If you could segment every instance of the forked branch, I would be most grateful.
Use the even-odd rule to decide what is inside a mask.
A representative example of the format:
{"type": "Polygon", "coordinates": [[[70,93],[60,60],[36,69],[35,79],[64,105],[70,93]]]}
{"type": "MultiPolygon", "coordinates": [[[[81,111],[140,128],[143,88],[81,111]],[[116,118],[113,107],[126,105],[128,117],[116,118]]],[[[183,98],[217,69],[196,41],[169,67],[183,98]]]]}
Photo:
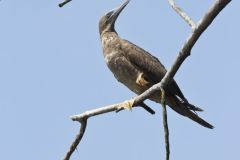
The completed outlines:
{"type": "MultiPolygon", "coordinates": [[[[134,106],[139,106],[139,105],[147,110],[150,108],[150,113],[151,111],[155,112],[149,107],[144,106],[146,105],[142,105],[144,100],[146,100],[151,95],[157,91],[161,90],[161,88],[163,88],[171,81],[185,59],[189,56],[192,49],[194,45],[201,35],[212,22],[215,18],[221,11],[231,0],[215,0],[214,4],[213,5],[207,12],[204,16],[198,23],[195,27],[191,26],[194,26],[192,22],[185,19],[189,25],[194,29],[184,44],[178,55],[177,55],[176,59],[162,80],[158,83],[154,85],[150,88],[140,95],[130,100],[126,101],[122,103],[112,105],[84,112],[84,113],[78,115],[72,116],[72,120],[81,122],[82,124],[80,132],[76,138],[64,159],[65,160],[69,160],[70,157],[76,148],[78,144],[81,140],[82,138],[87,125],[87,119],[90,117],[114,111],[118,111],[126,107],[123,106],[130,103],[134,106]]],[[[165,129],[165,134],[166,148],[168,150],[166,154],[166,159],[169,159],[170,149],[169,151],[168,129],[167,132],[165,129]]],[[[163,116],[165,123],[165,128],[166,130],[167,125],[166,106],[164,108],[164,102],[163,105],[163,116]]],[[[66,1],[60,4],[60,6],[62,6],[72,0],[66,0],[66,1]]]]}
{"type": "Polygon", "coordinates": [[[112,111],[118,112],[122,110],[130,103],[131,103],[132,107],[141,107],[151,114],[155,114],[155,111],[152,109],[147,105],[141,101],[141,102],[137,100],[135,101],[132,99],[128,100],[121,103],[115,104],[87,111],[81,114],[71,116],[70,118],[74,121],[77,121],[81,123],[81,125],[80,130],[72,144],[66,154],[64,158],[64,160],[69,160],[72,154],[76,149],[82,138],[85,132],[87,124],[87,121],[90,117],[99,115],[104,114],[110,112],[114,112],[112,111]]]}

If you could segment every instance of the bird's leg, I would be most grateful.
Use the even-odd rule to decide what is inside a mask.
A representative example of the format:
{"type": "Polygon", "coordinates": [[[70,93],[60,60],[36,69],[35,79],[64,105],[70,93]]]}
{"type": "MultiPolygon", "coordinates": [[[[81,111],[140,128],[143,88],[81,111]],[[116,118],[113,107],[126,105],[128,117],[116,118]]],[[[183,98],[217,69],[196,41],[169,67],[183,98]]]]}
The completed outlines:
{"type": "Polygon", "coordinates": [[[138,75],[138,76],[136,80],[136,83],[140,85],[141,86],[145,86],[150,83],[144,78],[144,76],[142,72],[138,75]]]}

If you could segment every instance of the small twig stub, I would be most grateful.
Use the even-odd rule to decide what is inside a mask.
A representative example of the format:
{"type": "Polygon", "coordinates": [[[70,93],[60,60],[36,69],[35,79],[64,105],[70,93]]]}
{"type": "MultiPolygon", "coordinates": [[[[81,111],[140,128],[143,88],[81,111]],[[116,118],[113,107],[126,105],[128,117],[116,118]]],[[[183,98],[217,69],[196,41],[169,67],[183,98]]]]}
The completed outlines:
{"type": "Polygon", "coordinates": [[[73,0],[67,0],[63,1],[61,4],[60,2],[58,6],[61,7],[62,7],[71,1],[73,0]]]}

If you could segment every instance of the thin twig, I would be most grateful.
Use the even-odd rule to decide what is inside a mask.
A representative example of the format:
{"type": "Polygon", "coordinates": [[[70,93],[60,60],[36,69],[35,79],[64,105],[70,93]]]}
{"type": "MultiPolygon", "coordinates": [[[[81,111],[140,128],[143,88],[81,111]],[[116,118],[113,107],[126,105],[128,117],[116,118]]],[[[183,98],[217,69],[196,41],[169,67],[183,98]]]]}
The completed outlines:
{"type": "Polygon", "coordinates": [[[144,103],[141,103],[138,105],[147,111],[151,114],[153,114],[151,115],[155,114],[155,111],[150,107],[144,103]]]}
{"type": "MultiPolygon", "coordinates": [[[[102,107],[87,111],[81,114],[71,116],[70,118],[74,121],[77,121],[81,122],[82,120],[87,118],[87,119],[93,116],[95,116],[106,113],[116,111],[114,112],[119,111],[125,109],[126,104],[133,100],[134,99],[130,99],[130,100],[125,101],[121,103],[114,104],[102,107]]],[[[142,107],[152,114],[156,113],[153,111],[155,110],[153,110],[149,107],[145,104],[138,101],[134,101],[132,108],[133,107],[141,106],[142,107]],[[146,106],[143,107],[142,104],[146,105],[146,106]],[[145,107],[147,106],[147,110],[145,107]]]]}
{"type": "Polygon", "coordinates": [[[161,101],[163,109],[162,113],[163,117],[164,134],[165,140],[165,144],[166,156],[166,160],[169,160],[170,156],[170,149],[169,134],[168,123],[167,116],[166,101],[166,97],[165,92],[163,88],[161,88],[161,96],[162,94],[161,101]]]}
{"type": "Polygon", "coordinates": [[[190,18],[191,17],[187,15],[181,8],[177,6],[174,0],[168,0],[168,1],[171,6],[180,16],[181,17],[187,22],[192,29],[193,31],[195,29],[196,25],[194,21],[190,18]]]}
{"type": "Polygon", "coordinates": [[[66,0],[61,3],[60,2],[58,6],[60,7],[64,7],[63,6],[73,0],[66,0]]]}
{"type": "Polygon", "coordinates": [[[76,149],[82,138],[85,132],[87,124],[87,119],[85,119],[81,121],[81,126],[79,132],[76,137],[74,141],[70,147],[68,152],[66,154],[63,160],[69,160],[72,154],[76,149]]]}
{"type": "Polygon", "coordinates": [[[174,62],[160,83],[159,83],[154,87],[150,87],[154,90],[155,87],[159,89],[164,87],[165,86],[171,81],[183,62],[190,54],[191,51],[194,45],[199,38],[202,34],[212,22],[215,18],[222,10],[226,5],[232,1],[230,0],[215,0],[214,4],[212,6],[204,16],[198,23],[194,31],[192,32],[182,48],[176,58],[174,62]]]}

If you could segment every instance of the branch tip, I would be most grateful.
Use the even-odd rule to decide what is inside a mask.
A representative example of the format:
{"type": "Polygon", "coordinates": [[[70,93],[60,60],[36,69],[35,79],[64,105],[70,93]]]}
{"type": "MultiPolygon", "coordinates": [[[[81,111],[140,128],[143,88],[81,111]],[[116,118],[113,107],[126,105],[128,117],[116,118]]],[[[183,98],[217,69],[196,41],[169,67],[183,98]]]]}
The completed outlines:
{"type": "Polygon", "coordinates": [[[77,134],[75,139],[71,145],[63,160],[69,160],[74,151],[78,148],[77,147],[81,140],[85,132],[87,125],[87,120],[82,120],[81,122],[81,126],[78,134],[77,134]]]}
{"type": "Polygon", "coordinates": [[[61,4],[60,2],[58,6],[61,8],[62,7],[71,1],[73,0],[67,0],[63,1],[61,4]]]}
{"type": "Polygon", "coordinates": [[[191,16],[189,16],[179,7],[177,5],[174,0],[168,0],[168,1],[171,6],[177,13],[180,17],[182,17],[185,22],[190,26],[193,31],[195,30],[196,26],[195,22],[189,17],[191,16]]]}

